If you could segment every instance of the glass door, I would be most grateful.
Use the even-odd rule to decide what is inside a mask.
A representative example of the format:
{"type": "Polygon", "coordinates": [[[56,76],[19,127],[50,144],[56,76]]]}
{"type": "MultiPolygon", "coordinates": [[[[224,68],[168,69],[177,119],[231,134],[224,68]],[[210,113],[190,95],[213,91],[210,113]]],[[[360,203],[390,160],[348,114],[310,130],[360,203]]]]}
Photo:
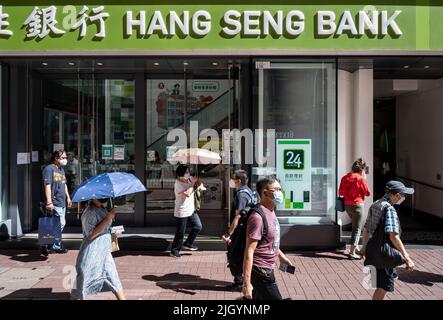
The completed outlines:
{"type": "Polygon", "coordinates": [[[258,88],[257,104],[258,110],[257,127],[265,131],[266,136],[271,136],[269,130],[274,130],[273,139],[269,140],[270,144],[264,149],[267,156],[274,156],[274,161],[263,165],[256,165],[253,170],[255,182],[262,175],[272,174],[277,176],[283,187],[285,200],[283,205],[278,207],[277,214],[283,220],[288,223],[322,223],[335,222],[336,164],[336,74],[335,61],[321,61],[312,61],[289,62],[285,61],[256,61],[256,76],[258,88]]]}
{"type": "MultiPolygon", "coordinates": [[[[45,164],[50,163],[50,155],[54,149],[64,149],[68,157],[68,163],[65,170],[69,192],[72,194],[81,182],[99,173],[117,171],[134,173],[135,133],[135,120],[134,81],[130,79],[96,79],[93,75],[75,79],[43,79],[44,127],[43,133],[44,141],[45,164]]],[[[128,222],[134,221],[134,195],[114,199],[118,214],[116,219],[128,222]]],[[[75,223],[73,217],[78,215],[80,208],[76,205],[68,211],[77,215],[67,216],[68,222],[75,223]]]]}

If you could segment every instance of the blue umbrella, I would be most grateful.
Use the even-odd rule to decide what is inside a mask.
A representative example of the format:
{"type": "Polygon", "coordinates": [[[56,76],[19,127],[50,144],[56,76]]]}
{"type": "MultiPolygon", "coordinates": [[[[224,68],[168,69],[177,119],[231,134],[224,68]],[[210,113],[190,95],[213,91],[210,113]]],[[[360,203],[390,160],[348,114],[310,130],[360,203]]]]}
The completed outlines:
{"type": "Polygon", "coordinates": [[[130,173],[116,172],[104,173],[90,178],[86,180],[77,188],[72,197],[72,202],[81,202],[93,199],[99,199],[112,198],[134,193],[147,191],[147,190],[137,177],[130,173]]]}

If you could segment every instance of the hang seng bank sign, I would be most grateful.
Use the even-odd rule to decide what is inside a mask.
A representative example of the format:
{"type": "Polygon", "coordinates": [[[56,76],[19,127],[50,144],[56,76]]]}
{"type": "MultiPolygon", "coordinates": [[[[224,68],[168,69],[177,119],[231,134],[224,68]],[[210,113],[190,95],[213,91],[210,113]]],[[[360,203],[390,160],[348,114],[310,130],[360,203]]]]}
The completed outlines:
{"type": "Polygon", "coordinates": [[[365,49],[419,49],[428,50],[440,45],[438,41],[433,44],[430,32],[432,24],[439,24],[441,19],[431,21],[435,10],[440,11],[440,6],[432,9],[425,7],[384,5],[372,6],[356,1],[351,5],[316,5],[314,0],[310,4],[298,5],[282,4],[276,5],[257,0],[257,5],[238,5],[232,4],[214,5],[209,2],[187,1],[187,6],[181,1],[176,4],[142,5],[137,0],[133,6],[130,1],[124,2],[108,1],[101,4],[61,5],[54,4],[36,5],[18,5],[13,1],[0,2],[0,51],[55,50],[183,50],[205,49],[209,50],[232,49],[291,49],[295,50],[326,49],[358,50],[365,49]]]}

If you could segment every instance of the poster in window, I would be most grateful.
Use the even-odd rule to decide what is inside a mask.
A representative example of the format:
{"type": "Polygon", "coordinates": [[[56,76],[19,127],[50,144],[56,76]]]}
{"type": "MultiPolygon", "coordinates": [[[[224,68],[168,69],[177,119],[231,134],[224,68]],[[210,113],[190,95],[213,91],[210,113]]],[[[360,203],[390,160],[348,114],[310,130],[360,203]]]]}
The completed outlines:
{"type": "Polygon", "coordinates": [[[278,210],[305,211],[311,211],[311,200],[312,196],[311,189],[311,139],[277,139],[276,161],[277,165],[277,177],[280,181],[283,190],[284,200],[282,204],[277,207],[278,210]]]}

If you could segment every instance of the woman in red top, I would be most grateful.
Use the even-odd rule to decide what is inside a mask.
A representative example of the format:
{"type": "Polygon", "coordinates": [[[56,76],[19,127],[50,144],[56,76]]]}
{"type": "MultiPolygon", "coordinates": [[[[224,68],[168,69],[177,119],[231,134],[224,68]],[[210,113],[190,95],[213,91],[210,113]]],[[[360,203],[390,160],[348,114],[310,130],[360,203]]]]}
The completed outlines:
{"type": "Polygon", "coordinates": [[[349,255],[350,259],[360,259],[358,248],[362,227],[364,207],[364,198],[371,195],[366,181],[365,169],[366,171],[366,162],[360,158],[355,161],[350,172],[341,179],[339,190],[339,196],[344,197],[346,211],[350,217],[352,222],[352,226],[351,247],[349,255]]]}

